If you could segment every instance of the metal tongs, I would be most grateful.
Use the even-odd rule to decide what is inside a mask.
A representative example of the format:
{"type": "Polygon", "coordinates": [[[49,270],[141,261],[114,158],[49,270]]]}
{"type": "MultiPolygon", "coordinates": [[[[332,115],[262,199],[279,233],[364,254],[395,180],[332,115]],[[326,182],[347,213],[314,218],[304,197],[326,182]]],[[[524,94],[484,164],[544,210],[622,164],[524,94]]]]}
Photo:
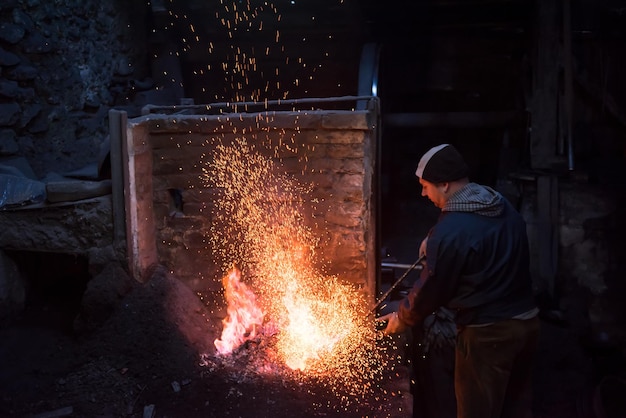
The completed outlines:
{"type": "Polygon", "coordinates": [[[417,265],[418,265],[425,259],[425,255],[421,255],[395,282],[380,298],[379,300],[370,311],[370,314],[375,313],[385,300],[391,293],[408,275],[411,271],[415,269],[417,265]]]}

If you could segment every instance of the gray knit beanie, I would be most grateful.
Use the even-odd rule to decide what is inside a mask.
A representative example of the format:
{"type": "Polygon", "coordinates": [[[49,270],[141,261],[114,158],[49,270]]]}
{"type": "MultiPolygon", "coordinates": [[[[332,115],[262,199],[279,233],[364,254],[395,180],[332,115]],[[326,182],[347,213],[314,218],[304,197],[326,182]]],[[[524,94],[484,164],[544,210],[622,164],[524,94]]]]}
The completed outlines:
{"type": "Polygon", "coordinates": [[[458,180],[467,177],[468,173],[468,167],[463,158],[454,146],[447,144],[442,144],[432,148],[425,153],[420,160],[416,172],[416,176],[432,183],[448,182],[458,180]]]}

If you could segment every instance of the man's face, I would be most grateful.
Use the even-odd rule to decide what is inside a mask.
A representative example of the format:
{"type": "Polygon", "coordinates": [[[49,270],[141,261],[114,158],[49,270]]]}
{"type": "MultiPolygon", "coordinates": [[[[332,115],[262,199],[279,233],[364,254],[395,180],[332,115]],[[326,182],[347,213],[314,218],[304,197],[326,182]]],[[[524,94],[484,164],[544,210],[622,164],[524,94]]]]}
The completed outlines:
{"type": "Polygon", "coordinates": [[[422,187],[421,195],[428,197],[429,200],[433,202],[434,205],[439,208],[443,208],[446,202],[446,196],[445,191],[447,187],[447,183],[432,183],[421,178],[420,177],[419,182],[422,187]]]}

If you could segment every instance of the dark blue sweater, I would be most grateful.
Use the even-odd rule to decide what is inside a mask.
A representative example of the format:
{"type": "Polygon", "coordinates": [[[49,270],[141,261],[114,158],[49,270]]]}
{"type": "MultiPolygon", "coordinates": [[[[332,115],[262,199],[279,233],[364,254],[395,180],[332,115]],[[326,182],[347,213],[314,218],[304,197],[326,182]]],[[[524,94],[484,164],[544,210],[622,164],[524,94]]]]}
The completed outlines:
{"type": "Polygon", "coordinates": [[[426,268],[422,269],[422,275],[406,298],[400,303],[399,318],[408,325],[415,325],[442,305],[456,312],[456,321],[459,326],[486,324],[508,319],[529,311],[535,307],[529,265],[529,252],[526,225],[522,217],[503,197],[499,196],[497,214],[484,215],[479,211],[443,211],[437,223],[430,231],[427,244],[426,268]]]}

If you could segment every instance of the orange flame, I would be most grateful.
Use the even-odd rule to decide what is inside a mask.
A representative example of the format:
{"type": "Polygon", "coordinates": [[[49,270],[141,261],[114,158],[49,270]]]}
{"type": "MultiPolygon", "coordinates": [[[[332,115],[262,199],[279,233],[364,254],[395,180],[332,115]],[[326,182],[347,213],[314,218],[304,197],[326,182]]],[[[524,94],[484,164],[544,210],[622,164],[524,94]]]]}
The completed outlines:
{"type": "Polygon", "coordinates": [[[341,351],[348,347],[350,339],[358,340],[358,334],[363,333],[365,323],[357,318],[363,314],[355,307],[355,303],[359,304],[353,289],[339,283],[335,278],[317,276],[308,271],[284,271],[280,274],[271,275],[266,284],[272,287],[268,310],[266,316],[252,290],[241,281],[241,272],[234,268],[223,280],[228,305],[227,309],[228,315],[223,321],[224,327],[221,338],[214,342],[219,354],[229,354],[245,342],[254,338],[267,327],[273,327],[275,332],[265,332],[276,336],[276,354],[286,366],[294,370],[310,370],[323,372],[329,361],[336,364],[341,351]]]}
{"type": "Polygon", "coordinates": [[[283,303],[286,308],[287,316],[287,323],[283,337],[279,342],[281,353],[287,366],[295,370],[304,370],[325,356],[332,356],[336,344],[351,333],[351,329],[336,323],[337,315],[341,316],[345,314],[345,306],[333,306],[332,301],[319,299],[319,294],[310,295],[302,294],[304,289],[293,289],[283,299],[283,303]]]}
{"type": "Polygon", "coordinates": [[[215,201],[210,236],[215,259],[226,265],[233,263],[242,266],[242,271],[252,273],[249,283],[258,298],[246,287],[247,297],[238,299],[231,296],[240,285],[240,272],[232,273],[237,280],[224,280],[228,302],[229,319],[224,321],[224,330],[221,338],[215,342],[220,353],[230,353],[258,332],[273,339],[271,343],[259,345],[270,358],[293,370],[304,371],[303,376],[325,379],[339,393],[363,394],[372,390],[385,364],[384,347],[377,345],[377,333],[369,314],[367,296],[352,284],[341,281],[338,277],[325,275],[325,263],[318,260],[325,250],[306,222],[310,212],[308,205],[316,203],[310,193],[313,186],[300,183],[285,173],[268,157],[259,152],[244,138],[236,138],[233,144],[225,145],[217,138],[211,138],[217,142],[203,177],[207,184],[221,192],[220,198],[215,201]],[[247,322],[243,318],[256,318],[247,322]]]}
{"type": "Polygon", "coordinates": [[[262,326],[264,314],[257,304],[255,294],[241,280],[241,272],[234,267],[223,279],[226,300],[228,304],[227,309],[227,316],[223,321],[224,327],[222,333],[221,338],[214,341],[217,351],[221,354],[225,354],[230,353],[246,341],[256,338],[258,329],[262,326]]]}

